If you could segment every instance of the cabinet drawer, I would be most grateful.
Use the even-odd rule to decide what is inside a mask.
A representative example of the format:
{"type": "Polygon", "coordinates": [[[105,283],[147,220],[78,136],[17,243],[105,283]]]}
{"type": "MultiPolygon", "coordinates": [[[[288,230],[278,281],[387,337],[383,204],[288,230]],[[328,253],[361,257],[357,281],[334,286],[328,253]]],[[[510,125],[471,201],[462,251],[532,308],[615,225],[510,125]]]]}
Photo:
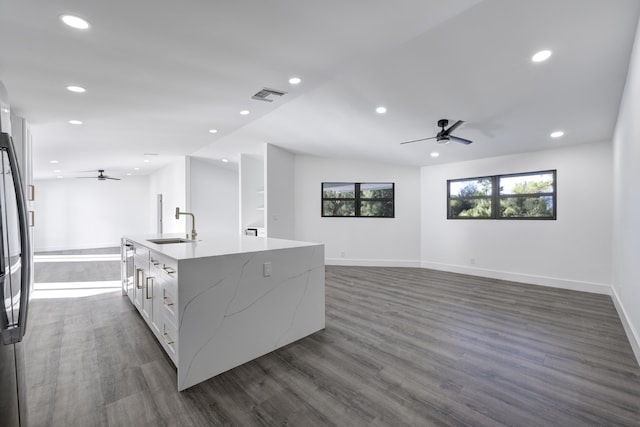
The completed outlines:
{"type": "Polygon", "coordinates": [[[161,287],[162,297],[162,311],[163,315],[167,322],[172,324],[174,328],[177,328],[178,322],[178,308],[177,293],[173,290],[171,286],[167,286],[166,287],[164,283],[161,287]]]}
{"type": "Polygon", "coordinates": [[[148,248],[138,245],[134,244],[132,250],[135,256],[144,259],[148,260],[150,251],[148,248]]]}
{"type": "Polygon", "coordinates": [[[162,328],[160,332],[160,340],[161,344],[166,351],[169,356],[176,365],[177,367],[178,357],[178,336],[177,329],[167,322],[162,322],[162,328]]]}
{"type": "Polygon", "coordinates": [[[151,251],[150,254],[150,263],[153,269],[155,269],[154,273],[159,277],[172,278],[177,280],[178,274],[177,261],[156,252],[151,251]]]}
{"type": "Polygon", "coordinates": [[[149,268],[149,256],[147,252],[146,256],[138,254],[135,254],[133,258],[134,262],[135,265],[146,270],[149,268]]]}

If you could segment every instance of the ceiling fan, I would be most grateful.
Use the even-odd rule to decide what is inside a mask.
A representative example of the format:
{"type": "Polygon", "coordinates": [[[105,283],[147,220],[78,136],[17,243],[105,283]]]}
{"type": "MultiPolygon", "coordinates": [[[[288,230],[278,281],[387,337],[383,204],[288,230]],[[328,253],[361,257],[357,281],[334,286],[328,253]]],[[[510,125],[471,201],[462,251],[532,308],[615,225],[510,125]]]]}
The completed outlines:
{"type": "Polygon", "coordinates": [[[121,179],[117,178],[110,177],[104,174],[104,170],[100,169],[102,170],[98,170],[99,173],[97,177],[78,177],[81,178],[88,178],[97,179],[102,181],[107,180],[119,180],[121,179]]]}
{"type": "Polygon", "coordinates": [[[442,144],[448,144],[451,140],[467,145],[472,143],[473,141],[466,139],[457,137],[450,134],[465,121],[459,120],[447,129],[445,129],[449,122],[447,119],[442,119],[437,121],[437,125],[442,129],[436,136],[403,142],[400,144],[405,144],[427,140],[432,139],[436,139],[437,143],[442,144]]]}

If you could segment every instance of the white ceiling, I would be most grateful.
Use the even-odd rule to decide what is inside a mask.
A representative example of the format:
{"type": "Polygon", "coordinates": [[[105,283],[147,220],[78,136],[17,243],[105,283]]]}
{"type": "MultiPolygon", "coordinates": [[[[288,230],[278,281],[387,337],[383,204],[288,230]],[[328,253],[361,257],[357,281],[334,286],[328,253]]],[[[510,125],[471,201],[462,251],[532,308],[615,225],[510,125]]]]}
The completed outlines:
{"type": "Polygon", "coordinates": [[[265,141],[295,152],[421,166],[611,139],[640,10],[639,0],[340,0],[128,1],[0,0],[0,79],[5,83],[14,112],[30,120],[34,136],[34,168],[36,178],[88,175],[85,171],[105,169],[109,175],[121,176],[139,166],[137,174],[148,173],[182,154],[236,160],[239,152],[257,152],[265,141]],[[437,145],[434,140],[404,145],[399,142],[435,135],[439,118],[467,121],[454,134],[474,141],[474,145],[437,145]],[[93,26],[88,31],[71,30],[58,19],[65,12],[85,17],[93,26]],[[289,92],[269,103],[250,99],[263,86],[289,92]],[[546,63],[534,64],[529,58],[539,49],[552,49],[553,55],[546,63]],[[87,88],[84,94],[72,94],[64,88],[72,83],[87,88]],[[553,141],[548,134],[557,129],[565,130],[565,137],[553,141]],[[291,75],[304,79],[299,86],[288,85],[291,75]],[[389,112],[379,116],[374,108],[384,104],[389,112]],[[67,124],[70,118],[84,121],[80,127],[67,124]],[[436,160],[428,155],[435,149],[442,154],[436,160]],[[243,108],[252,111],[247,117],[238,114],[243,108]]]}

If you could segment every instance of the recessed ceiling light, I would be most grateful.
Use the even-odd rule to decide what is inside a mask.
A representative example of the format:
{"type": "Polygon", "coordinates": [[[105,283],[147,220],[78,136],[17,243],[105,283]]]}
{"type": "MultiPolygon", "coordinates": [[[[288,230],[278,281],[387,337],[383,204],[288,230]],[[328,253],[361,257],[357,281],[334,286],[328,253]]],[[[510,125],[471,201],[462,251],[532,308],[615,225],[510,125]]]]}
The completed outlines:
{"type": "Polygon", "coordinates": [[[549,50],[543,50],[534,54],[531,59],[534,62],[542,62],[548,59],[552,54],[553,53],[549,50]]]}
{"type": "Polygon", "coordinates": [[[136,171],[140,169],[139,167],[135,167],[134,170],[136,170],[136,171]]]}
{"type": "Polygon", "coordinates": [[[86,92],[86,89],[82,87],[73,85],[70,85],[66,87],[66,89],[72,92],[78,93],[82,93],[86,92]]]}
{"type": "Polygon", "coordinates": [[[438,157],[440,154],[437,152],[434,152],[430,153],[430,156],[436,158],[434,157],[438,157]]]}
{"type": "Polygon", "coordinates": [[[57,169],[52,171],[55,173],[59,173],[62,171],[58,169],[57,169]]]}
{"type": "Polygon", "coordinates": [[[564,134],[564,132],[562,131],[555,131],[550,134],[550,137],[554,138],[558,138],[563,136],[564,134]]]}
{"type": "Polygon", "coordinates": [[[293,85],[297,85],[297,84],[301,83],[301,79],[298,77],[293,77],[289,79],[289,83],[293,85]]]}
{"type": "Polygon", "coordinates": [[[51,165],[52,164],[56,164],[60,162],[57,160],[50,160],[51,165]]]}
{"type": "Polygon", "coordinates": [[[241,115],[247,115],[251,113],[247,110],[243,110],[241,111],[240,112],[241,115]]]}
{"type": "Polygon", "coordinates": [[[91,26],[90,25],[85,19],[72,15],[63,15],[59,18],[63,21],[62,22],[69,26],[73,28],[80,29],[87,29],[91,26]]]}
{"type": "Polygon", "coordinates": [[[381,106],[380,106],[376,108],[376,112],[379,114],[383,114],[387,112],[387,109],[385,107],[381,106]]]}
{"type": "Polygon", "coordinates": [[[225,158],[222,158],[221,161],[225,163],[227,163],[229,160],[225,158]]]}
{"type": "Polygon", "coordinates": [[[211,129],[207,132],[214,134],[218,132],[219,131],[215,129],[211,129]]]}
{"type": "Polygon", "coordinates": [[[69,120],[68,122],[73,125],[79,125],[83,124],[83,122],[79,120],[69,120]]]}
{"type": "Polygon", "coordinates": [[[128,173],[125,175],[130,176],[132,175],[132,173],[128,173]]]}
{"type": "Polygon", "coordinates": [[[151,161],[148,159],[143,160],[144,163],[148,163],[151,161]]]}

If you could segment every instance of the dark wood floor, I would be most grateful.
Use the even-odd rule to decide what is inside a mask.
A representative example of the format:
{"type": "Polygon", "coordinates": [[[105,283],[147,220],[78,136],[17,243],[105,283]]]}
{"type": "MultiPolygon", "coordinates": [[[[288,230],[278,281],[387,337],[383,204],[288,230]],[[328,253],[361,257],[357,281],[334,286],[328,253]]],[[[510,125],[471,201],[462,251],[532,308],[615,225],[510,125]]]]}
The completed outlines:
{"type": "MultiPolygon", "coordinates": [[[[640,426],[640,371],[610,297],[419,269],[399,268],[326,267],[327,329],[180,393],[176,392],[176,371],[128,300],[117,292],[75,299],[34,299],[26,339],[30,420],[33,426],[250,426],[255,425],[420,426],[441,425],[500,426],[640,426]]],[[[36,264],[36,281],[73,281],[78,274],[85,281],[87,271],[100,271],[96,280],[118,280],[119,262],[64,265],[36,264]]]]}

